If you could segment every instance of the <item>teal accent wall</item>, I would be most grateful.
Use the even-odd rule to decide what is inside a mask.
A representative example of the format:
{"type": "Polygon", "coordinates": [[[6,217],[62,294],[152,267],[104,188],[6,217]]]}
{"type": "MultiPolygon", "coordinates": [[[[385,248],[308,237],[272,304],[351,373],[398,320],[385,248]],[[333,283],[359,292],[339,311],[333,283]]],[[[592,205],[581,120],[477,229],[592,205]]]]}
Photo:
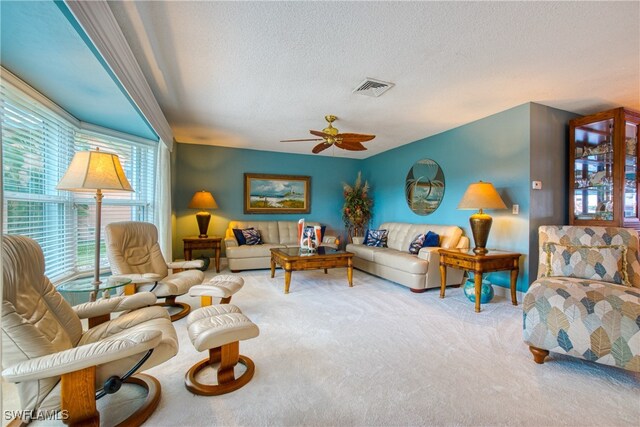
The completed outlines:
{"type": "MultiPolygon", "coordinates": [[[[388,221],[433,224],[448,224],[462,226],[467,236],[471,236],[468,219],[474,211],[458,210],[457,206],[469,184],[480,180],[492,182],[509,208],[514,204],[520,204],[520,215],[512,215],[510,210],[486,211],[494,218],[487,247],[523,252],[522,267],[526,267],[529,248],[529,209],[530,153],[529,149],[530,135],[530,103],[519,106],[448,131],[388,151],[364,160],[362,170],[372,187],[372,196],[375,202],[372,227],[388,221]],[[441,204],[435,212],[426,216],[417,215],[410,210],[405,200],[404,185],[407,173],[415,162],[424,158],[435,160],[443,170],[445,178],[445,193],[441,204]]],[[[502,286],[509,286],[509,273],[491,273],[491,281],[502,286]]],[[[519,290],[525,289],[529,279],[527,268],[521,268],[518,283],[519,290]]]]}
{"type": "MultiPolygon", "coordinates": [[[[473,242],[468,220],[473,211],[456,209],[469,184],[480,180],[492,182],[509,209],[487,211],[494,218],[487,247],[522,252],[517,290],[525,291],[537,275],[537,229],[539,225],[567,224],[568,215],[568,167],[567,163],[568,121],[578,115],[533,103],[527,103],[448,131],[360,160],[308,155],[299,155],[176,143],[173,203],[175,214],[174,258],[182,257],[182,237],[197,234],[195,212],[186,208],[193,193],[202,188],[211,191],[221,208],[213,213],[209,233],[223,235],[230,219],[278,219],[297,220],[302,215],[244,215],[243,210],[243,172],[307,175],[312,176],[312,212],[304,218],[327,224],[330,229],[344,232],[340,212],[343,203],[342,182],[352,183],[360,169],[372,188],[370,193],[374,200],[372,228],[386,222],[399,222],[459,225],[473,242]],[[404,188],[407,173],[414,163],[424,158],[435,160],[444,172],[446,187],[442,203],[434,213],[423,217],[413,213],[406,203],[404,188]],[[543,180],[543,190],[531,190],[531,180],[543,180]],[[510,210],[514,204],[519,204],[519,214],[513,215],[510,210]]],[[[509,287],[509,272],[491,273],[490,280],[500,286],[509,287]]]]}
{"type": "Polygon", "coordinates": [[[296,221],[303,217],[309,221],[317,221],[327,225],[330,231],[341,232],[344,228],[341,217],[343,182],[353,182],[361,165],[360,160],[310,155],[291,154],[253,150],[186,144],[174,144],[177,150],[174,173],[176,179],[172,203],[175,213],[175,227],[176,233],[173,245],[174,258],[181,258],[183,253],[182,237],[197,235],[198,231],[195,215],[196,211],[186,208],[195,191],[206,189],[212,193],[220,209],[211,211],[212,216],[208,234],[224,236],[230,220],[291,220],[296,221]],[[257,173],[311,176],[311,212],[307,214],[244,214],[243,209],[244,172],[257,173]]]}

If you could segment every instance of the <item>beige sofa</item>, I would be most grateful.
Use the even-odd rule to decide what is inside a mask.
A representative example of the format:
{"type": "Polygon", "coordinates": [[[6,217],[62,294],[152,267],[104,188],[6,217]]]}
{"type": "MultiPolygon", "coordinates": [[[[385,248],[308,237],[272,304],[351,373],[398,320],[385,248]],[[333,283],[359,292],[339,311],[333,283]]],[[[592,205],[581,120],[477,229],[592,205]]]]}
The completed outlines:
{"type": "MultiPolygon", "coordinates": [[[[462,235],[462,229],[456,226],[401,223],[391,222],[382,224],[376,228],[388,230],[388,238],[387,247],[372,247],[364,245],[364,237],[353,237],[354,243],[348,244],[345,250],[354,253],[353,264],[355,268],[386,279],[408,287],[414,292],[422,292],[429,288],[440,287],[439,254],[437,249],[446,248],[469,248],[469,239],[462,235]],[[422,248],[417,255],[410,254],[408,250],[412,240],[419,234],[432,231],[440,235],[440,246],[422,248]]],[[[463,271],[458,269],[447,269],[447,285],[456,284],[461,284],[463,271]]]]}
{"type": "MultiPolygon", "coordinates": [[[[298,238],[298,221],[230,221],[224,240],[229,269],[234,272],[242,270],[270,268],[270,249],[281,247],[294,247],[299,245],[298,238]],[[235,228],[243,229],[252,227],[259,230],[263,244],[259,245],[239,245],[232,231],[235,228]]],[[[321,246],[335,247],[336,236],[324,235],[321,246]]],[[[322,225],[316,222],[307,222],[306,226],[322,225]]]]}

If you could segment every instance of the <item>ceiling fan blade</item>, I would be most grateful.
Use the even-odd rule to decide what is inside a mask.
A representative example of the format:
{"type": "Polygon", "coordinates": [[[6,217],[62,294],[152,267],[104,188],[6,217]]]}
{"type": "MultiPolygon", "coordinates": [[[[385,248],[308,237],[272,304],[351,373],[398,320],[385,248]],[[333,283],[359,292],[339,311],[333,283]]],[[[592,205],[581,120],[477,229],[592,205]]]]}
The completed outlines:
{"type": "Polygon", "coordinates": [[[331,135],[324,134],[326,133],[320,131],[310,130],[310,133],[313,135],[319,136],[320,137],[325,138],[331,135]]]}
{"type": "Polygon", "coordinates": [[[282,140],[279,142],[291,142],[308,141],[321,141],[324,139],[322,138],[314,138],[312,139],[298,139],[282,140]]]}
{"type": "Polygon", "coordinates": [[[375,138],[377,136],[373,135],[362,134],[350,133],[341,133],[343,134],[339,134],[335,137],[340,138],[344,141],[351,142],[364,142],[369,141],[375,138]]]}
{"type": "Polygon", "coordinates": [[[338,147],[349,151],[364,151],[368,149],[359,142],[355,141],[350,141],[346,142],[343,140],[337,144],[338,147]]]}
{"type": "Polygon", "coordinates": [[[331,146],[331,144],[326,142],[322,142],[314,147],[311,151],[315,154],[317,154],[331,146]]]}

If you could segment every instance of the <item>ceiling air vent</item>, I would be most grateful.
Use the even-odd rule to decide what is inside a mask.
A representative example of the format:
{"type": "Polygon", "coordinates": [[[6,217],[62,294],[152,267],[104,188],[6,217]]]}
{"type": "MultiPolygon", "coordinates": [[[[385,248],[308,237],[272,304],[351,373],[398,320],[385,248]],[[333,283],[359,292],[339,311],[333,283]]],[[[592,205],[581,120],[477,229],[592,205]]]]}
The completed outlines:
{"type": "Polygon", "coordinates": [[[394,83],[386,82],[370,78],[367,78],[359,84],[353,91],[353,93],[367,96],[378,97],[394,86],[394,83]]]}

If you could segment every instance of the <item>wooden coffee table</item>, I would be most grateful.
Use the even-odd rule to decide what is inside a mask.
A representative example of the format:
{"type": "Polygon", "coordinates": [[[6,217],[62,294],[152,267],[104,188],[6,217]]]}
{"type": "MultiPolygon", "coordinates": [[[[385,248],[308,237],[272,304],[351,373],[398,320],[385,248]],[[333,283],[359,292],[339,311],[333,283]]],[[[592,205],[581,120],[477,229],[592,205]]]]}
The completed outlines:
{"type": "Polygon", "coordinates": [[[353,269],[352,261],[353,253],[333,249],[326,247],[319,247],[316,252],[309,253],[301,251],[297,246],[293,248],[279,248],[271,249],[271,278],[274,278],[275,272],[276,264],[280,265],[285,271],[285,282],[284,293],[288,294],[291,280],[291,272],[305,270],[323,269],[326,275],[327,269],[332,268],[346,267],[349,287],[352,287],[353,269]]]}

